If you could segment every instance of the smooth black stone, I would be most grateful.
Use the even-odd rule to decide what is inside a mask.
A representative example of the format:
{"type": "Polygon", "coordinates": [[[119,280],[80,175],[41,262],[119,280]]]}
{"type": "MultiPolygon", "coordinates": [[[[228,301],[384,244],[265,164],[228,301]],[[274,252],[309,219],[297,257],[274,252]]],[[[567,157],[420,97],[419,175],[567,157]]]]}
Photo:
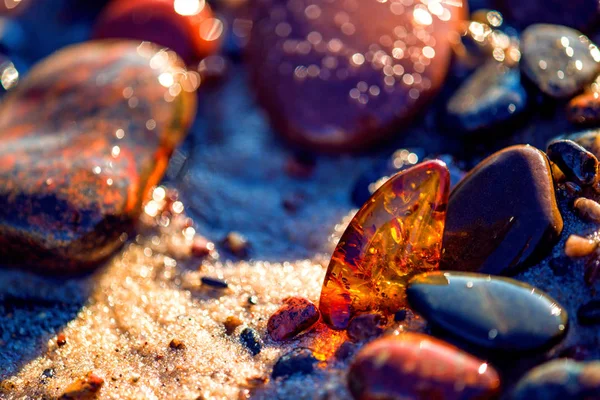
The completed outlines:
{"type": "Polygon", "coordinates": [[[593,300],[581,306],[578,310],[577,315],[579,323],[583,325],[593,325],[600,324],[600,300],[593,300]]]}
{"type": "Polygon", "coordinates": [[[280,357],[273,369],[272,374],[272,378],[285,377],[297,374],[310,374],[314,369],[314,364],[318,362],[310,349],[304,348],[297,348],[280,357]]]}
{"type": "Polygon", "coordinates": [[[496,275],[510,275],[541,259],[557,240],[562,232],[563,222],[557,204],[549,163],[544,153],[533,147],[525,145],[519,145],[506,148],[488,157],[467,174],[451,193],[448,204],[440,269],[488,273],[496,275]]]}
{"type": "Polygon", "coordinates": [[[582,146],[582,147],[596,156],[597,158],[600,157],[600,129],[592,129],[568,135],[563,136],[556,139],[566,139],[571,140],[582,146]]]}
{"type": "Polygon", "coordinates": [[[529,27],[522,33],[521,40],[522,46],[521,50],[522,56],[520,64],[522,70],[529,79],[536,84],[541,91],[547,95],[556,98],[566,98],[574,95],[581,90],[596,77],[599,69],[600,53],[597,47],[585,36],[578,31],[561,25],[537,24],[529,27]]]}
{"type": "Polygon", "coordinates": [[[519,71],[492,60],[488,62],[473,73],[459,88],[450,99],[446,107],[448,127],[457,128],[463,132],[473,132],[493,127],[513,119],[524,111],[527,105],[527,93],[522,85],[519,71]]]}
{"type": "Polygon", "coordinates": [[[520,380],[509,398],[513,400],[561,400],[572,399],[577,400],[600,399],[600,361],[582,363],[564,359],[560,359],[545,363],[531,370],[520,380]]]}
{"type": "Polygon", "coordinates": [[[557,302],[541,291],[521,282],[509,278],[493,277],[482,274],[458,273],[437,271],[416,276],[409,282],[406,293],[408,302],[415,311],[420,314],[432,325],[460,339],[482,348],[498,351],[525,352],[547,349],[564,338],[568,327],[568,314],[557,302]]]}
{"type": "Polygon", "coordinates": [[[42,381],[44,381],[49,378],[53,378],[55,374],[55,373],[54,369],[50,368],[46,368],[42,373],[42,381]]]}
{"type": "Polygon", "coordinates": [[[570,140],[558,140],[550,143],[547,149],[547,154],[550,160],[554,162],[568,178],[574,180],[582,186],[593,184],[596,179],[598,164],[596,156],[575,142],[570,140]]]}
{"type": "Polygon", "coordinates": [[[224,281],[216,278],[204,277],[202,277],[201,280],[202,284],[205,285],[215,288],[220,289],[224,289],[228,288],[228,284],[224,281]]]}
{"type": "Polygon", "coordinates": [[[242,343],[254,356],[258,355],[261,351],[263,346],[262,345],[262,341],[258,333],[254,329],[247,327],[240,334],[240,339],[242,343]]]}

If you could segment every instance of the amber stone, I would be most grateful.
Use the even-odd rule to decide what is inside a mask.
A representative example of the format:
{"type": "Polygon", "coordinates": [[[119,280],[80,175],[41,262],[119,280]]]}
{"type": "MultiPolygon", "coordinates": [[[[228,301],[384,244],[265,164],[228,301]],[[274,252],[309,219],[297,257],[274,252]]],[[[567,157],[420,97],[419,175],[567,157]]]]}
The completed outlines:
{"type": "Polygon", "coordinates": [[[541,258],[544,252],[549,251],[558,238],[563,229],[563,221],[557,206],[549,162],[545,154],[536,148],[525,145],[517,145],[502,150],[485,159],[470,172],[453,191],[449,199],[441,265],[441,269],[491,273],[492,274],[514,274],[529,263],[541,258]]]}
{"type": "Polygon", "coordinates": [[[458,26],[458,21],[466,11],[466,2],[459,0],[451,2],[417,0],[409,2],[346,0],[266,0],[253,3],[251,14],[253,25],[247,50],[249,65],[259,99],[266,109],[277,131],[296,144],[315,150],[331,151],[359,150],[403,128],[409,118],[419,111],[438,90],[446,75],[451,54],[450,38],[458,26]]]}
{"type": "Polygon", "coordinates": [[[377,312],[390,317],[405,304],[405,287],[408,280],[417,273],[438,269],[449,188],[449,171],[443,162],[436,160],[425,162],[395,175],[376,191],[357,213],[342,236],[332,256],[321,291],[320,308],[324,321],[334,329],[346,329],[351,318],[360,314],[377,312]]]}
{"type": "Polygon", "coordinates": [[[64,271],[73,272],[82,270],[105,258],[122,243],[120,236],[128,230],[140,211],[143,199],[162,176],[174,147],[181,141],[194,116],[196,105],[193,82],[187,79],[186,71],[176,55],[148,44],[125,41],[121,42],[90,42],[64,49],[38,64],[18,86],[6,96],[0,110],[0,254],[3,263],[28,265],[45,272],[64,271]],[[180,92],[174,97],[169,89],[175,85],[180,92]]]}
{"type": "Polygon", "coordinates": [[[168,47],[180,55],[188,63],[197,62],[202,58],[215,52],[218,48],[222,39],[223,23],[215,18],[209,5],[205,0],[114,0],[108,4],[99,17],[94,30],[94,38],[128,38],[149,41],[168,47]]]}
{"type": "Polygon", "coordinates": [[[356,400],[401,399],[428,400],[490,399],[496,398],[500,384],[499,376],[493,367],[447,343],[423,334],[413,333],[403,333],[397,336],[391,336],[373,341],[359,351],[350,368],[348,375],[348,385],[353,396],[356,400]]]}
{"type": "Polygon", "coordinates": [[[269,319],[267,326],[268,333],[274,341],[280,341],[289,339],[304,331],[312,326],[318,321],[320,316],[318,308],[310,301],[304,298],[298,297],[289,297],[284,301],[284,305],[277,310],[269,319]]]}

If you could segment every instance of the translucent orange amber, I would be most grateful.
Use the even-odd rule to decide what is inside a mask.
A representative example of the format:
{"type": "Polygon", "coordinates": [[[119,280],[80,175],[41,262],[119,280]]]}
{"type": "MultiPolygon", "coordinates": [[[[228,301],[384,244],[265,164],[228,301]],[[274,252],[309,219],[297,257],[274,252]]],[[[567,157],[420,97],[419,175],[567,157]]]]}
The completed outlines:
{"type": "Polygon", "coordinates": [[[395,175],[373,194],[355,216],[342,236],[332,256],[323,285],[320,301],[320,308],[324,321],[334,329],[345,329],[351,318],[362,313],[377,311],[389,316],[405,305],[405,286],[408,280],[416,274],[437,269],[439,263],[449,190],[449,171],[443,162],[436,160],[423,163],[395,175]]]}

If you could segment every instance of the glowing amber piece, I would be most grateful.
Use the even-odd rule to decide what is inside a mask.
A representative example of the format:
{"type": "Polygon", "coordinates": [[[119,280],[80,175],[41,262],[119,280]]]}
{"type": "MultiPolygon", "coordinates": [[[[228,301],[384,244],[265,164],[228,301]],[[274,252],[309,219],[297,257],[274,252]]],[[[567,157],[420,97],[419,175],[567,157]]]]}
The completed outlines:
{"type": "Polygon", "coordinates": [[[395,175],[373,194],[355,216],[344,233],[332,256],[324,282],[320,300],[320,308],[324,321],[334,329],[345,329],[351,318],[362,313],[377,311],[389,316],[405,305],[405,287],[408,280],[416,274],[437,269],[439,263],[449,190],[449,171],[443,162],[436,160],[423,163],[395,175]]]}

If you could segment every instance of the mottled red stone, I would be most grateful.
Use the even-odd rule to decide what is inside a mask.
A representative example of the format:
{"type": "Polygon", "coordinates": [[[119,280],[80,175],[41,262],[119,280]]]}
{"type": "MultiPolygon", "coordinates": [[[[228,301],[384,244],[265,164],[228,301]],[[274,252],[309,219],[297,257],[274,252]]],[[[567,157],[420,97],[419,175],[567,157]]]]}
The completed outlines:
{"type": "Polygon", "coordinates": [[[304,331],[314,325],[319,319],[320,315],[319,311],[315,305],[307,299],[299,297],[289,297],[284,301],[284,305],[275,312],[269,319],[267,326],[268,333],[274,341],[281,341],[289,339],[304,331]]]}
{"type": "Polygon", "coordinates": [[[332,256],[323,284],[319,306],[325,323],[335,329],[345,329],[352,318],[358,315],[376,312],[391,317],[406,304],[405,288],[409,279],[417,274],[437,269],[439,264],[449,190],[449,171],[443,162],[435,160],[424,162],[396,174],[378,189],[357,213],[342,236],[332,256]]]}
{"type": "Polygon", "coordinates": [[[215,18],[208,3],[204,0],[113,0],[102,12],[96,24],[94,38],[128,38],[149,41],[168,47],[179,54],[186,62],[191,63],[215,52],[218,48],[222,39],[223,25],[221,21],[215,18]]]}
{"type": "Polygon", "coordinates": [[[497,372],[488,364],[442,341],[426,335],[415,333],[403,333],[397,336],[391,336],[375,340],[364,347],[358,352],[350,368],[347,379],[350,390],[356,400],[400,399],[429,400],[492,399],[497,396],[500,384],[497,372]]]}
{"type": "Polygon", "coordinates": [[[277,131],[296,144],[313,149],[326,151],[359,150],[396,132],[406,124],[407,120],[420,110],[437,91],[447,72],[451,51],[449,39],[466,9],[466,3],[460,0],[452,2],[416,0],[412,2],[357,0],[263,0],[252,3],[251,14],[253,26],[247,50],[250,69],[259,99],[265,107],[277,131]]]}
{"type": "Polygon", "coordinates": [[[106,258],[122,243],[120,236],[129,229],[139,213],[143,199],[162,176],[174,147],[181,141],[194,116],[196,106],[195,87],[177,56],[152,45],[126,41],[118,42],[87,42],[62,50],[35,66],[17,88],[6,96],[0,109],[0,257],[4,264],[25,264],[44,272],[74,272],[83,270],[106,258]]]}

